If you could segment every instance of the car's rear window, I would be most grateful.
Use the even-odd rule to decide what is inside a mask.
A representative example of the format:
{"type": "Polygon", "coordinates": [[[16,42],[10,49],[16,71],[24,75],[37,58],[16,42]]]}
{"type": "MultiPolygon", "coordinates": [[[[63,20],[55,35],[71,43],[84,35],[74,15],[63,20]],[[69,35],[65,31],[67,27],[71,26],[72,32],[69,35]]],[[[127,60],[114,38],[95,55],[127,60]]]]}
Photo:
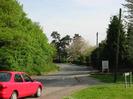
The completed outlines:
{"type": "Polygon", "coordinates": [[[11,76],[11,74],[7,72],[0,72],[0,82],[8,82],[10,80],[11,76]]]}

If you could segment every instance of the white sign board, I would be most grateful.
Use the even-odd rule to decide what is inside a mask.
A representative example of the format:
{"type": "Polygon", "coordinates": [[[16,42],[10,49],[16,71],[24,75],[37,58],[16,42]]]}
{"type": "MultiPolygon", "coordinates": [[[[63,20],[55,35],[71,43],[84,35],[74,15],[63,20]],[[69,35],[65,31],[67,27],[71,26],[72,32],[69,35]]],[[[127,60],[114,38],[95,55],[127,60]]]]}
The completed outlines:
{"type": "Polygon", "coordinates": [[[107,70],[109,71],[109,61],[108,60],[104,60],[103,62],[102,60],[102,71],[107,70]]]}
{"type": "Polygon", "coordinates": [[[131,74],[128,72],[123,74],[126,76],[129,76],[131,74]]]}

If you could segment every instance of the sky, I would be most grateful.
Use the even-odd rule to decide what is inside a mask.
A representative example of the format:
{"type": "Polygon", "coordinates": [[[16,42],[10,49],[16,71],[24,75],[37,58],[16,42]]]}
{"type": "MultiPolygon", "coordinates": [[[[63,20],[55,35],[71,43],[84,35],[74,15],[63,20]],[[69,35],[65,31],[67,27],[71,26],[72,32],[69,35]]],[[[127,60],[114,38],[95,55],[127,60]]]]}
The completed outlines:
{"type": "Polygon", "coordinates": [[[62,37],[68,34],[68,36],[69,34],[72,38],[76,32],[77,33],[79,34],[92,45],[95,45],[96,43],[96,34],[98,31],[99,35],[99,42],[105,39],[106,37],[106,33],[108,26],[108,25],[110,22],[110,17],[112,17],[114,15],[118,15],[119,11],[119,8],[123,8],[122,4],[126,3],[125,2],[125,0],[18,0],[23,6],[23,8],[29,18],[30,18],[35,22],[39,22],[50,42],[52,39],[50,36],[53,31],[59,31],[57,32],[61,34],[61,38],[62,37]]]}

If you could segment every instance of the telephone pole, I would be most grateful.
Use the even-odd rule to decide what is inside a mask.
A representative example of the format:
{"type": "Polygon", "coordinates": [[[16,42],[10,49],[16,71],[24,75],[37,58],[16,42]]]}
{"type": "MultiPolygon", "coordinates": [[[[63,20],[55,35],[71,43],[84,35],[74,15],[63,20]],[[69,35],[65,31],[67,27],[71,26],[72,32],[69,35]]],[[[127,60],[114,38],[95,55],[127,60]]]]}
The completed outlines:
{"type": "Polygon", "coordinates": [[[98,41],[98,37],[99,35],[97,31],[96,36],[96,47],[99,47],[98,41]]]}
{"type": "MultiPolygon", "coordinates": [[[[98,49],[99,45],[99,40],[98,42],[99,38],[99,33],[97,31],[96,36],[96,46],[98,49]]],[[[99,67],[99,50],[97,50],[97,62],[96,60],[97,64],[98,69],[99,67]]]]}
{"type": "Polygon", "coordinates": [[[119,41],[120,37],[119,39],[120,35],[120,30],[121,18],[122,13],[121,15],[122,12],[122,9],[120,7],[119,14],[119,26],[118,30],[117,43],[116,56],[116,64],[114,70],[114,80],[115,84],[117,80],[117,75],[119,62],[119,45],[120,39],[119,41]]]}

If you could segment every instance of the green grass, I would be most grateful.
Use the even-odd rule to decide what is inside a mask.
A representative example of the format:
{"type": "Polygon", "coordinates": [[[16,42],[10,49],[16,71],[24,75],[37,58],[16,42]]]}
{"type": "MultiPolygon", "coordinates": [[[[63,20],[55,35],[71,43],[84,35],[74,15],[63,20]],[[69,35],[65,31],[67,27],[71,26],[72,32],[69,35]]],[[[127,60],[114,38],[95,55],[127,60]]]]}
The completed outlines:
{"type": "MultiPolygon", "coordinates": [[[[20,70],[18,71],[23,71],[31,75],[42,75],[47,74],[53,72],[59,71],[59,67],[55,64],[53,63],[50,63],[46,64],[42,67],[37,66],[39,67],[32,66],[31,68],[31,66],[27,66],[27,68],[23,68],[20,70]]],[[[19,67],[19,69],[20,69],[20,68],[19,67]]]]}
{"type": "Polygon", "coordinates": [[[46,66],[45,66],[44,70],[44,74],[47,74],[53,72],[59,71],[59,66],[55,65],[57,64],[52,63],[50,64],[49,64],[46,66]]]}
{"type": "MultiPolygon", "coordinates": [[[[101,82],[108,83],[114,83],[114,75],[112,74],[92,74],[91,77],[95,78],[101,81],[101,82]]],[[[124,81],[124,76],[122,74],[118,74],[117,77],[117,82],[115,83],[123,83],[124,81]]]]}
{"type": "Polygon", "coordinates": [[[58,71],[59,71],[59,66],[57,66],[57,65],[53,63],[49,63],[49,64],[44,65],[44,67],[36,69],[34,70],[36,71],[32,71],[31,70],[31,75],[38,75],[43,75],[51,73],[58,71]],[[37,73],[35,74],[34,73],[34,72],[37,73]],[[40,71],[41,68],[41,72],[40,71]],[[32,73],[32,72],[33,72],[33,73],[32,73]]]}
{"type": "Polygon", "coordinates": [[[126,89],[123,85],[119,84],[111,84],[109,85],[102,85],[90,87],[82,90],[73,94],[72,95],[72,96],[64,98],[65,99],[133,99],[133,88],[128,88],[126,89]]]}
{"type": "Polygon", "coordinates": [[[133,99],[133,86],[131,87],[125,88],[124,83],[124,76],[122,75],[118,75],[117,82],[118,83],[113,83],[113,79],[114,79],[112,74],[94,74],[90,76],[93,77],[99,80],[100,81],[104,82],[104,84],[95,86],[92,86],[82,90],[74,93],[70,96],[68,97],[63,98],[65,99],[133,99]]]}

